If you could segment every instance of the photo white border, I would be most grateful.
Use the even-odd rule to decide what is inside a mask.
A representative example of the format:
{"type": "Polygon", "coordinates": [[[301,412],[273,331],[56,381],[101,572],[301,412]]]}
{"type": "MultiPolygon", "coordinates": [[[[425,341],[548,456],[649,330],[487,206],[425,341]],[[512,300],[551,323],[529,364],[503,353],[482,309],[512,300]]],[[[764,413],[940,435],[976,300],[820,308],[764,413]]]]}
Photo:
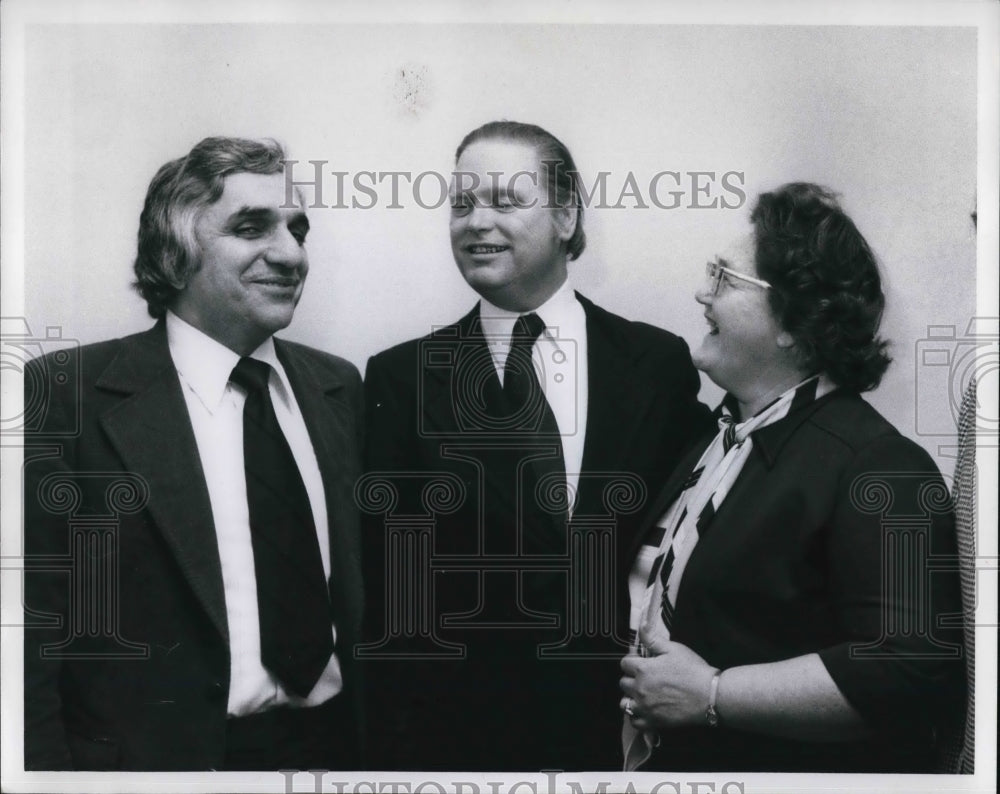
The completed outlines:
{"type": "MultiPolygon", "coordinates": [[[[859,25],[973,26],[979,30],[978,207],[978,315],[989,319],[998,317],[998,257],[1000,101],[1000,28],[997,4],[990,2],[851,2],[847,3],[757,2],[735,5],[721,2],[673,3],[557,3],[518,2],[474,4],[458,2],[364,4],[360,3],[196,2],[30,2],[7,0],[0,5],[2,45],[0,98],[3,127],[0,204],[2,208],[2,280],[0,316],[21,317],[24,313],[24,209],[20,200],[25,188],[24,91],[25,26],[34,23],[207,23],[236,21],[259,24],[410,22],[417,24],[472,22],[776,25],[859,25]]],[[[716,792],[728,781],[742,781],[745,792],[996,791],[997,575],[997,491],[983,486],[978,495],[981,576],[977,635],[976,776],[708,775],[620,775],[608,791],[619,791],[630,780],[636,791],[648,790],[668,779],[684,783],[686,793],[693,781],[716,781],[716,792]]],[[[21,773],[21,632],[4,627],[0,652],[2,656],[3,791],[35,792],[68,791],[286,791],[284,778],[280,774],[198,773],[21,773]]],[[[531,791],[530,787],[511,788],[515,782],[536,781],[538,792],[570,791],[564,780],[585,780],[596,784],[607,775],[566,775],[553,787],[544,775],[501,775],[462,773],[427,778],[474,782],[482,792],[531,791]],[[506,780],[505,788],[490,788],[490,781],[506,780]]],[[[20,526],[20,450],[4,446],[0,486],[5,540],[20,526]]],[[[18,623],[20,616],[20,580],[15,559],[5,553],[12,545],[3,544],[2,624],[18,623]]],[[[370,791],[367,781],[378,781],[378,790],[393,791],[392,782],[411,781],[413,791],[421,776],[330,773],[322,790],[334,792],[333,779],[347,783],[343,791],[370,791]]],[[[21,384],[4,370],[2,388],[5,415],[17,414],[21,384]]],[[[997,448],[979,449],[980,483],[997,482],[997,448]]],[[[981,384],[980,401],[993,406],[998,402],[995,378],[981,384]]],[[[295,791],[313,791],[311,782],[299,774],[295,791]]]]}

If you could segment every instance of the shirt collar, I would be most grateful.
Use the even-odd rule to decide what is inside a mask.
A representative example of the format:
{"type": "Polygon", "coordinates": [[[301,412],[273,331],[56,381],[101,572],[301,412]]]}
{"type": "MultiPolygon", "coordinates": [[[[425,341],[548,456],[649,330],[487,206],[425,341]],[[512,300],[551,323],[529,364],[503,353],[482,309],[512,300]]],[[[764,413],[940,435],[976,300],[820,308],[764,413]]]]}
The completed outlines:
{"type": "MultiPolygon", "coordinates": [[[[168,346],[176,369],[208,411],[212,413],[217,409],[225,395],[231,373],[241,357],[224,345],[188,323],[169,310],[166,316],[168,346]]],[[[272,337],[268,337],[249,357],[269,363],[278,375],[279,392],[282,399],[287,400],[291,390],[284,371],[278,359],[272,337]]]]}
{"type": "MultiPolygon", "coordinates": [[[[753,430],[750,434],[754,439],[755,449],[759,449],[769,466],[773,466],[779,452],[796,429],[817,410],[830,400],[858,395],[839,388],[827,375],[822,374],[811,376],[777,398],[792,391],[796,391],[812,380],[817,380],[817,385],[814,393],[806,399],[793,401],[786,416],[778,421],[753,430]]],[[[739,421],[739,402],[731,393],[727,393],[715,413],[717,419],[724,415],[729,415],[738,427],[745,426],[750,420],[739,421]]],[[[764,407],[757,415],[768,409],[764,407]]]]}
{"type": "MultiPolygon", "coordinates": [[[[574,313],[579,307],[575,294],[567,279],[552,296],[540,306],[533,310],[542,320],[546,327],[546,335],[555,338],[548,332],[549,328],[566,329],[573,320],[574,313]]],[[[514,312],[503,309],[483,298],[480,300],[479,311],[482,331],[488,342],[496,342],[504,345],[508,345],[517,317],[531,312],[514,312]]]]}

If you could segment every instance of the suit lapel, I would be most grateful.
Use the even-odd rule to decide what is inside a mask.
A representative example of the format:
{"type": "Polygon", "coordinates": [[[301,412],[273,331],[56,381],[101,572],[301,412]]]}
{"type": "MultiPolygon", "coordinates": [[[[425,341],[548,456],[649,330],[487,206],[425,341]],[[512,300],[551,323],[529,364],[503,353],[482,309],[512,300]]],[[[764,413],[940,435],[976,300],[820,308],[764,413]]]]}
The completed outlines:
{"type": "Polygon", "coordinates": [[[419,366],[418,400],[422,401],[421,420],[427,424],[419,429],[441,437],[443,442],[454,436],[460,437],[469,430],[476,431],[475,407],[469,400],[485,394],[486,389],[499,386],[492,357],[482,333],[478,304],[456,324],[438,330],[429,339],[421,340],[419,366]],[[463,400],[463,405],[457,405],[456,400],[463,400]]]}
{"type": "MultiPolygon", "coordinates": [[[[588,358],[588,404],[583,461],[581,468],[583,472],[629,471],[628,456],[637,433],[641,432],[653,403],[655,390],[638,381],[633,359],[636,352],[615,334],[603,321],[600,310],[577,292],[577,297],[586,311],[588,358]]],[[[591,487],[599,487],[602,483],[583,481],[580,487],[582,498],[591,487]]]]}
{"type": "Polygon", "coordinates": [[[330,592],[336,617],[342,613],[343,604],[339,594],[354,592],[347,584],[354,572],[360,570],[360,554],[356,542],[355,513],[352,508],[354,480],[361,474],[344,462],[359,459],[357,417],[353,416],[351,407],[343,402],[344,383],[332,370],[314,366],[294,347],[276,339],[275,348],[287,375],[308,431],[322,479],[326,504],[331,564],[330,592]]]}
{"type": "Polygon", "coordinates": [[[504,465],[498,468],[492,454],[484,448],[498,443],[502,446],[510,443],[509,430],[500,425],[493,430],[491,423],[502,389],[492,354],[483,334],[478,304],[457,323],[438,332],[423,352],[422,371],[425,375],[423,396],[427,398],[425,416],[431,433],[440,433],[440,447],[451,444],[459,448],[480,447],[478,454],[469,450],[465,453],[483,464],[483,499],[485,504],[500,505],[508,502],[513,509],[514,480],[513,463],[507,455],[504,465]],[[445,367],[428,367],[429,362],[442,355],[449,365],[445,367]]]}
{"type": "Polygon", "coordinates": [[[220,560],[210,500],[186,404],[167,344],[165,325],[162,321],[148,332],[125,341],[120,352],[97,381],[97,388],[128,395],[100,418],[101,425],[123,462],[125,469],[144,477],[149,489],[148,512],[168,543],[185,577],[220,635],[228,642],[228,631],[220,560]]]}

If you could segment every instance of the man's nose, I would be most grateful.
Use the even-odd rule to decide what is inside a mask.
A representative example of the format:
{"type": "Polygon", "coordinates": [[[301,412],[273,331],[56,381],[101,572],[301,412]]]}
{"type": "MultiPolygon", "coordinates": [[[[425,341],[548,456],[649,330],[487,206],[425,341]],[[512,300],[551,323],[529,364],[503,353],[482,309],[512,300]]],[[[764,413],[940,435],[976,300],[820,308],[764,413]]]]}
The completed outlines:
{"type": "Polygon", "coordinates": [[[474,204],[467,218],[469,228],[477,230],[482,230],[492,228],[495,222],[494,211],[492,207],[474,204]]]}
{"type": "Polygon", "coordinates": [[[296,237],[286,228],[277,228],[271,238],[265,256],[269,263],[285,267],[299,267],[305,260],[305,249],[296,237]]]}

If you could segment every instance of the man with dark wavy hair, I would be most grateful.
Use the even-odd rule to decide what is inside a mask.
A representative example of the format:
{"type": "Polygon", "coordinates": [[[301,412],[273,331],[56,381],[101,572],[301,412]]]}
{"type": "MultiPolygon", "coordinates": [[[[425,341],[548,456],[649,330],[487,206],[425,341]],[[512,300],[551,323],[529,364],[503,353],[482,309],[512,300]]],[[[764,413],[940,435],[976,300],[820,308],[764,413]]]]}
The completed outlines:
{"type": "Polygon", "coordinates": [[[28,388],[48,383],[45,421],[26,438],[25,493],[26,602],[25,659],[25,768],[32,770],[266,770],[359,767],[359,699],[351,651],[361,622],[358,522],[350,491],[360,470],[361,384],[356,368],[340,358],[273,337],[291,322],[308,272],[306,213],[286,196],[283,149],[275,142],[213,136],[161,168],[150,184],[139,226],[136,285],[157,324],[144,333],[83,347],[62,367],[47,358],[29,362],[28,388]],[[68,381],[48,378],[55,371],[72,374],[68,381]],[[57,568],[70,555],[70,577],[57,568]]]}
{"type": "Polygon", "coordinates": [[[481,299],[463,319],[374,356],[367,367],[368,469],[396,501],[376,517],[366,535],[366,583],[373,626],[369,680],[373,685],[371,750],[377,767],[431,770],[620,769],[622,759],[613,746],[620,724],[616,699],[602,682],[626,647],[627,605],[615,596],[627,573],[622,564],[648,491],[669,474],[683,450],[708,424],[708,410],[697,401],[699,381],[684,341],[665,330],[613,315],[572,290],[567,265],[584,251],[583,203],[575,164],[565,144],[537,125],[498,120],[470,132],[458,147],[451,193],[450,242],[461,275],[481,299]],[[411,549],[433,557],[433,571],[423,572],[411,549]]]}

